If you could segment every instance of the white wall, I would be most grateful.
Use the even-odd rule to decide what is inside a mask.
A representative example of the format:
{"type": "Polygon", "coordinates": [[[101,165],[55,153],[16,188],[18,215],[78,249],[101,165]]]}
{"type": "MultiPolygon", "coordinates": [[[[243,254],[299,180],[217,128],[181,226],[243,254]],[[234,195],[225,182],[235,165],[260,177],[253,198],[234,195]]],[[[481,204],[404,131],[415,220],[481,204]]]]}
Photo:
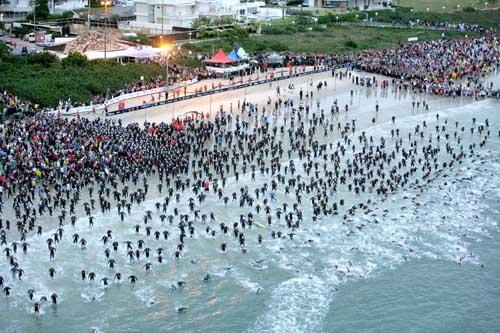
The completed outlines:
{"type": "Polygon", "coordinates": [[[71,1],[64,2],[60,4],[56,4],[54,10],[55,13],[61,13],[65,11],[74,10],[79,9],[86,8],[87,4],[88,4],[88,0],[69,0],[71,1]]]}
{"type": "Polygon", "coordinates": [[[315,0],[304,0],[304,5],[312,8],[313,7],[315,6],[315,0]]]}
{"type": "Polygon", "coordinates": [[[162,26],[162,15],[164,25],[168,25],[184,27],[191,27],[192,22],[200,16],[211,16],[209,17],[226,16],[239,17],[239,10],[247,7],[258,7],[264,5],[264,2],[250,3],[240,3],[240,0],[135,0],[135,10],[138,23],[153,23],[162,26]],[[149,6],[154,5],[154,22],[151,22],[149,18],[149,6]]]}

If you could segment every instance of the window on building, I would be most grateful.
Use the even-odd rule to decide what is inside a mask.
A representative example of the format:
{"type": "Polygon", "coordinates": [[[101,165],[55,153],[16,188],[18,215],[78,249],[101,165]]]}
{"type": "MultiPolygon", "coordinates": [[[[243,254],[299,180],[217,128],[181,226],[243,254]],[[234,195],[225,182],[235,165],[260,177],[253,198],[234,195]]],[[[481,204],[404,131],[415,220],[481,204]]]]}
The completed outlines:
{"type": "Polygon", "coordinates": [[[348,2],[350,1],[328,0],[324,0],[323,5],[323,7],[328,8],[333,8],[346,9],[348,6],[348,2]]]}
{"type": "Polygon", "coordinates": [[[153,23],[155,23],[155,6],[153,5],[149,5],[148,8],[148,22],[153,23]]]}

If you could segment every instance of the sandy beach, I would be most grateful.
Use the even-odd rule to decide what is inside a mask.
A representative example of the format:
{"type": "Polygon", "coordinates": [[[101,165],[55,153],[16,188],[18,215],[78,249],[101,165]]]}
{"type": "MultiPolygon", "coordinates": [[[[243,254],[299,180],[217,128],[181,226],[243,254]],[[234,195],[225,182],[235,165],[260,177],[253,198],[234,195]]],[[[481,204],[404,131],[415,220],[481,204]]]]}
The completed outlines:
{"type": "MultiPolygon", "coordinates": [[[[147,331],[152,332],[332,332],[342,328],[341,311],[330,312],[341,291],[355,283],[369,284],[384,273],[419,262],[437,261],[464,267],[472,276],[494,276],[497,269],[491,256],[476,255],[471,239],[481,242],[497,230],[493,205],[478,205],[485,193],[495,199],[495,190],[499,177],[494,172],[498,163],[498,138],[493,136],[487,146],[441,177],[437,173],[428,185],[409,187],[382,197],[373,192],[355,194],[344,186],[331,195],[333,200],[342,197],[347,201],[336,216],[321,216],[317,221],[309,204],[311,195],[304,195],[304,217],[301,228],[290,237],[285,220],[275,219],[267,225],[266,214],[257,212],[255,207],[238,207],[238,201],[222,202],[212,190],[206,191],[207,201],[197,203],[198,196],[190,187],[172,197],[166,215],[190,214],[189,202],[193,199],[200,214],[214,213],[217,221],[204,223],[198,218],[190,218],[196,227],[194,234],[185,240],[186,248],[180,259],[174,257],[179,226],[160,221],[161,212],[154,206],[166,197],[165,189],[159,193],[157,174],[140,174],[138,185],[127,184],[131,193],[142,187],[143,176],[150,186],[145,201],[134,205],[121,223],[114,202],[110,212],[100,213],[98,202],[92,212],[96,224],[91,228],[80,203],[90,200],[87,188],[82,189],[75,228],[65,221],[65,232],[54,259],[48,259],[46,239],[57,233],[59,209],[51,217],[44,215],[37,220],[44,228],[42,236],[28,235],[29,255],[18,255],[20,263],[27,273],[24,280],[16,280],[5,268],[0,271],[13,288],[13,296],[6,302],[0,302],[0,328],[6,327],[6,331],[97,332],[147,331]],[[244,230],[248,237],[244,253],[233,236],[220,233],[220,224],[231,226],[250,211],[255,215],[256,225],[244,230]],[[34,316],[31,304],[25,301],[27,288],[35,288],[39,297],[58,289],[60,307],[44,307],[39,317],[34,316]],[[162,248],[165,252],[164,261],[160,266],[155,255],[135,261],[128,260],[124,244],[143,241],[153,249],[162,248]],[[111,269],[102,253],[111,246],[101,242],[108,229],[113,231],[113,241],[120,242],[120,250],[111,253],[117,268],[111,269]],[[111,279],[118,270],[125,276],[133,275],[139,278],[136,284],[114,281],[107,287],[100,282],[103,277],[111,279]],[[144,234],[146,214],[154,216],[148,225],[155,231],[169,231],[172,236],[168,241],[144,234]],[[369,202],[370,210],[341,219],[353,205],[369,202]],[[75,233],[89,242],[85,251],[70,241],[75,233]],[[96,282],[81,281],[81,269],[97,273],[96,282]],[[48,278],[47,267],[54,267],[56,278],[48,278]],[[283,237],[270,238],[275,230],[284,232],[283,237]],[[226,253],[220,249],[221,241],[230,244],[226,253]],[[153,270],[145,272],[145,263],[152,263],[153,270]],[[479,273],[481,265],[494,268],[479,273]],[[211,236],[206,230],[217,230],[217,236],[211,236]],[[211,276],[210,282],[202,280],[207,274],[211,276]],[[257,240],[258,235],[264,235],[262,243],[257,240]],[[186,312],[180,313],[177,309],[186,307],[186,312]],[[187,284],[175,288],[180,281],[187,284]]],[[[498,130],[498,100],[475,101],[469,97],[446,98],[400,90],[390,83],[388,88],[357,86],[350,79],[337,80],[328,72],[193,99],[169,105],[108,117],[112,121],[121,120],[123,124],[150,122],[168,122],[191,111],[210,113],[212,121],[219,109],[233,114],[232,121],[223,127],[223,134],[236,130],[236,115],[249,124],[244,133],[251,134],[256,123],[285,128],[279,140],[284,142],[284,151],[288,150],[286,132],[292,121],[308,130],[322,113],[335,130],[328,132],[327,124],[317,125],[314,141],[328,146],[332,153],[344,137],[335,126],[355,124],[356,131],[345,136],[361,149],[363,145],[357,141],[362,133],[376,142],[384,138],[391,147],[399,141],[390,135],[395,128],[401,131],[402,149],[411,150],[412,144],[405,136],[426,121],[431,133],[436,125],[452,128],[455,121],[469,127],[473,116],[482,124],[489,117],[493,133],[498,130]],[[274,103],[278,98],[294,101],[294,106],[308,106],[311,112],[295,111],[284,105],[274,111],[274,103]],[[245,100],[257,106],[257,114],[243,113],[236,107],[245,100]],[[330,110],[336,100],[340,113],[333,116],[330,110]],[[306,95],[314,94],[300,102],[298,96],[300,89],[306,95]],[[319,92],[316,86],[320,81],[327,84],[319,92]],[[430,106],[427,112],[423,105],[424,101],[430,106]]],[[[254,180],[249,169],[237,178],[232,170],[228,172],[224,195],[241,192],[242,188],[261,188],[268,185],[271,177],[258,169],[254,180]]],[[[254,202],[278,211],[284,203],[293,204],[295,194],[286,194],[280,187],[275,203],[265,194],[254,202]]],[[[278,161],[283,168],[294,161],[303,179],[311,179],[303,170],[307,158],[284,156],[278,161]]],[[[4,195],[3,217],[16,223],[11,201],[4,195]]],[[[475,143],[483,136],[464,135],[464,146],[475,143]]],[[[354,159],[354,151],[347,151],[341,162],[348,164],[354,159]]],[[[487,282],[489,294],[495,294],[498,284],[487,282]]],[[[412,293],[401,287],[401,298],[410,297],[412,293]]],[[[374,77],[368,73],[352,72],[351,76],[374,77]]],[[[421,148],[431,139],[427,135],[418,142],[421,148]]],[[[356,314],[355,301],[344,300],[356,314]]],[[[460,290],[450,278],[450,292],[460,290]]],[[[498,86],[500,75],[488,78],[498,86]]],[[[410,280],[404,285],[409,289],[417,282],[410,280]]],[[[213,147],[216,141],[212,138],[204,146],[213,147]]],[[[357,321],[351,318],[345,321],[355,326],[357,321]]],[[[118,183],[117,190],[121,191],[125,185],[118,183]]],[[[446,159],[440,156],[437,160],[441,164],[446,159]]],[[[269,162],[270,158],[262,156],[262,161],[269,162]]],[[[492,315],[484,310],[486,319],[492,315]]],[[[379,82],[387,78],[376,76],[379,82]]],[[[469,295],[464,292],[464,303],[469,295]]]]}

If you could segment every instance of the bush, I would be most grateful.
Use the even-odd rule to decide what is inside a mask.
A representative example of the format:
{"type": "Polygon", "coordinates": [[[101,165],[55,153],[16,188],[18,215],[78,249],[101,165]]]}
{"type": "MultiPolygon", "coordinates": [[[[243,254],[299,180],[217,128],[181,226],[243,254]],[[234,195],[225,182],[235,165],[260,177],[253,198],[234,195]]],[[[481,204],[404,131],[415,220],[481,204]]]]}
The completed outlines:
{"type": "Polygon", "coordinates": [[[197,59],[191,58],[180,58],[182,59],[177,59],[175,60],[175,64],[186,67],[191,68],[199,68],[203,66],[203,62],[197,59]]]}
{"type": "Polygon", "coordinates": [[[5,43],[1,42],[0,43],[0,62],[6,59],[11,57],[11,53],[10,49],[5,43]]]}
{"type": "Polygon", "coordinates": [[[230,37],[240,39],[248,38],[249,34],[247,30],[243,28],[238,25],[236,25],[231,29],[227,29],[222,31],[220,34],[221,37],[230,37]]]}
{"type": "Polygon", "coordinates": [[[328,29],[326,28],[322,25],[317,24],[319,25],[314,25],[313,27],[313,31],[320,32],[326,31],[328,29]]]}
{"type": "Polygon", "coordinates": [[[321,24],[327,24],[331,23],[336,22],[336,16],[335,16],[331,13],[326,14],[328,15],[323,15],[318,17],[318,23],[321,24]]]}
{"type": "Polygon", "coordinates": [[[0,91],[7,90],[24,100],[29,100],[44,107],[57,105],[60,99],[70,99],[75,103],[87,103],[96,95],[101,95],[109,88],[112,92],[123,88],[124,84],[136,83],[142,75],[147,81],[165,73],[158,65],[134,64],[121,65],[111,61],[88,61],[86,66],[81,66],[81,56],[74,54],[71,58],[74,62],[67,60],[65,66],[58,60],[49,66],[43,66],[38,63],[34,64],[27,61],[27,57],[14,57],[8,62],[0,62],[0,91]]]}
{"type": "Polygon", "coordinates": [[[137,36],[133,37],[127,37],[127,41],[128,40],[132,42],[137,42],[144,45],[153,45],[153,39],[144,34],[138,33],[137,36]]]}
{"type": "Polygon", "coordinates": [[[63,67],[71,66],[75,66],[82,67],[87,65],[88,64],[88,60],[86,56],[78,52],[70,52],[66,58],[62,60],[62,63],[63,67]]]}
{"type": "Polygon", "coordinates": [[[61,15],[62,18],[72,18],[73,16],[73,12],[71,11],[64,11],[61,15]]]}
{"type": "Polygon", "coordinates": [[[356,49],[358,46],[358,44],[352,40],[349,40],[345,41],[344,45],[349,48],[356,49]]]}
{"type": "Polygon", "coordinates": [[[21,38],[32,31],[32,29],[28,27],[22,26],[24,27],[18,28],[17,27],[12,29],[12,34],[17,37],[21,38]]]}
{"type": "Polygon", "coordinates": [[[475,12],[476,10],[475,8],[468,6],[469,7],[464,7],[463,10],[463,12],[470,13],[475,12]]]}
{"type": "Polygon", "coordinates": [[[261,31],[262,34],[271,35],[279,35],[290,34],[294,32],[295,31],[291,31],[292,28],[286,25],[263,25],[261,31]]]}
{"type": "Polygon", "coordinates": [[[34,53],[27,56],[26,59],[27,63],[32,64],[37,64],[41,65],[45,67],[48,67],[55,63],[58,59],[56,56],[50,53],[46,52],[42,52],[40,53],[34,53]]]}
{"type": "Polygon", "coordinates": [[[217,26],[226,25],[230,25],[235,23],[235,19],[231,17],[221,17],[212,20],[211,25],[217,26]]]}

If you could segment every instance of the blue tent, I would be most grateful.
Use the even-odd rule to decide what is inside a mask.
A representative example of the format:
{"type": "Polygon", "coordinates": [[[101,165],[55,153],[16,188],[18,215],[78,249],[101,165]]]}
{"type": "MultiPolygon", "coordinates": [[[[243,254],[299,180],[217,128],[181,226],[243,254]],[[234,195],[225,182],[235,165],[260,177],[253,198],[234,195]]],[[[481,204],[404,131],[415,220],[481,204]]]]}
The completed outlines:
{"type": "Polygon", "coordinates": [[[236,61],[240,61],[242,60],[238,55],[236,50],[234,48],[228,56],[230,58],[236,61]]]}

